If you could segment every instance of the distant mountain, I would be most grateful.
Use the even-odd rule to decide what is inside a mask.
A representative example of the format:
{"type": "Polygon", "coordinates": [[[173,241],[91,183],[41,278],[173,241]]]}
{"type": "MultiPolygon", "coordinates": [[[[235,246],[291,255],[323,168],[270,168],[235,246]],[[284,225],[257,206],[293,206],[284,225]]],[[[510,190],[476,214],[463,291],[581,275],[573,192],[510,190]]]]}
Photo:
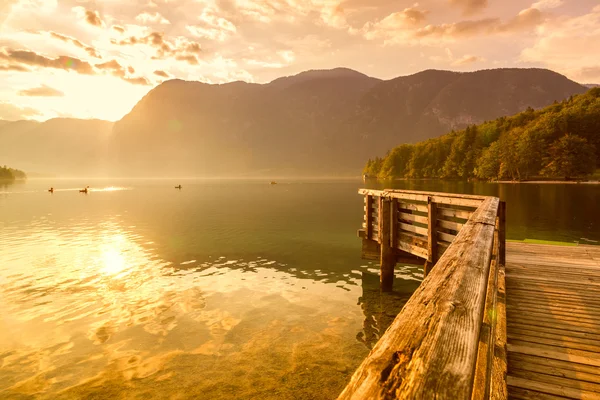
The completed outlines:
{"type": "Polygon", "coordinates": [[[401,143],[410,143],[440,135],[452,129],[457,129],[521,111],[529,107],[540,108],[571,95],[585,92],[586,88],[552,71],[540,69],[501,69],[464,73],[429,70],[416,74],[384,81],[350,70],[341,69],[309,71],[294,76],[281,78],[264,85],[237,82],[221,85],[215,85],[177,80],[167,81],[149,92],[127,115],[114,125],[115,166],[129,174],[234,175],[315,175],[356,174],[367,159],[401,143]]]}
{"type": "Polygon", "coordinates": [[[33,121],[17,121],[0,124],[0,164],[14,166],[22,170],[29,171],[41,174],[68,176],[80,176],[103,175],[107,173],[106,165],[109,141],[113,123],[99,120],[85,120],[66,118],[55,118],[42,123],[33,121]]]}
{"type": "Polygon", "coordinates": [[[94,120],[54,119],[43,123],[21,121],[0,124],[0,164],[5,163],[27,171],[59,175],[192,176],[294,176],[357,175],[365,161],[401,143],[411,143],[506,115],[511,115],[530,107],[539,108],[586,91],[585,87],[549,70],[537,69],[499,69],[464,73],[430,70],[385,81],[345,68],[315,70],[277,79],[267,84],[238,82],[216,85],[178,80],[167,81],[153,89],[137,103],[131,111],[116,123],[94,120]]]}

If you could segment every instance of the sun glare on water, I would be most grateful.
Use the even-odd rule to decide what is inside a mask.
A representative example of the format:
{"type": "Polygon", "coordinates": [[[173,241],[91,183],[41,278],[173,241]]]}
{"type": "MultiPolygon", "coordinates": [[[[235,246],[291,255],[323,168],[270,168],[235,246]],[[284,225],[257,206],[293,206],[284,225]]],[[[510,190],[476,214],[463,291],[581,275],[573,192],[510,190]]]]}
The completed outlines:
{"type": "Polygon", "coordinates": [[[126,267],[126,261],[124,256],[118,249],[110,248],[103,251],[101,258],[102,258],[102,266],[101,271],[106,274],[115,275],[123,272],[126,267]]]}

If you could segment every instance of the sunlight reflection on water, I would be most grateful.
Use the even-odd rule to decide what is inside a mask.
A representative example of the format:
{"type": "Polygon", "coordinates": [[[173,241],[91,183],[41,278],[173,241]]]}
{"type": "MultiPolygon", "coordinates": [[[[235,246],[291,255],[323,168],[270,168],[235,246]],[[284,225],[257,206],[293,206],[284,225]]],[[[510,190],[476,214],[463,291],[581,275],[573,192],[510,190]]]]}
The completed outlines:
{"type": "MultiPolygon", "coordinates": [[[[199,357],[195,361],[215,382],[226,381],[239,361],[249,362],[245,375],[258,366],[277,370],[277,376],[292,372],[299,365],[316,366],[296,359],[300,354],[333,364],[344,379],[367,349],[339,338],[359,332],[363,316],[356,308],[340,314],[339,308],[359,297],[360,271],[351,271],[349,280],[338,282],[343,291],[331,298],[331,285],[270,269],[276,261],[260,258],[251,261],[219,259],[210,263],[189,260],[179,263],[189,268],[179,270],[155,255],[151,249],[137,243],[144,239],[124,228],[115,219],[93,226],[87,221],[57,229],[49,217],[33,221],[27,232],[18,232],[13,228],[3,229],[0,239],[4,246],[0,258],[0,304],[4,312],[0,324],[0,338],[2,367],[0,389],[9,394],[49,395],[62,394],[68,397],[89,393],[100,385],[118,388],[119,392],[135,391],[126,382],[151,378],[153,384],[173,385],[176,380],[191,382],[198,377],[181,366],[181,357],[199,357]],[[283,342],[281,348],[274,344],[272,351],[268,350],[272,340],[283,342]],[[231,360],[216,365],[214,357],[231,360]],[[261,352],[265,358],[263,362],[257,359],[261,352]]],[[[241,389],[253,393],[248,383],[241,379],[241,389]]],[[[316,369],[321,375],[332,374],[321,367],[316,369]]]]}
{"type": "MultiPolygon", "coordinates": [[[[148,398],[231,398],[234,392],[236,398],[334,398],[421,279],[418,268],[406,266],[397,268],[397,275],[412,283],[404,292],[382,297],[378,290],[377,266],[371,263],[348,265],[336,270],[313,266],[319,257],[283,262],[263,255],[229,256],[227,243],[247,230],[249,239],[261,232],[260,240],[269,244],[269,232],[256,231],[250,224],[218,230],[219,222],[193,232],[219,236],[224,244],[213,257],[194,252],[193,234],[180,235],[181,226],[164,236],[140,226],[159,217],[146,211],[140,220],[128,215],[126,199],[113,206],[119,191],[107,186],[107,196],[69,196],[71,203],[61,201],[44,213],[48,205],[39,194],[7,196],[0,214],[0,322],[0,398],[127,398],[141,396],[148,398]],[[29,202],[33,216],[22,212],[22,198],[29,202]]],[[[143,196],[130,192],[135,207],[143,196]]],[[[207,223],[207,217],[197,217],[190,224],[207,223]]],[[[282,249],[290,238],[279,237],[282,249]]],[[[214,207],[207,206],[208,215],[214,215],[214,207]]],[[[160,210],[174,209],[160,203],[160,210]]],[[[296,243],[303,244],[296,235],[291,237],[296,243]]],[[[182,217],[189,219],[191,207],[182,217]]]]}

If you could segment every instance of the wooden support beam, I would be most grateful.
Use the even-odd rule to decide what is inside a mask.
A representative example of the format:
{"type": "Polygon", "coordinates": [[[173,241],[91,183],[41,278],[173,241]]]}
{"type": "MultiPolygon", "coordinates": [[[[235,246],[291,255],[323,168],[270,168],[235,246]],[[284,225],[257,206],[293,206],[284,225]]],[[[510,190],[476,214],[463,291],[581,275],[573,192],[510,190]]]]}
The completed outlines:
{"type": "Polygon", "coordinates": [[[365,226],[366,232],[366,239],[372,240],[373,238],[373,219],[372,212],[373,198],[371,195],[367,194],[365,196],[366,210],[366,228],[365,226]]]}
{"type": "Polygon", "coordinates": [[[380,254],[380,263],[381,273],[380,271],[381,287],[382,291],[392,291],[394,276],[395,258],[394,249],[391,245],[391,199],[383,197],[380,197],[379,208],[379,222],[380,254]]]}
{"type": "Polygon", "coordinates": [[[428,257],[424,267],[424,276],[426,277],[429,273],[435,264],[437,260],[437,236],[436,232],[437,226],[436,221],[437,223],[436,209],[437,211],[436,203],[433,202],[431,196],[428,199],[428,257]]]}
{"type": "Polygon", "coordinates": [[[398,199],[391,199],[390,208],[390,243],[391,247],[395,247],[395,243],[397,242],[398,238],[398,218],[399,214],[398,205],[398,199]]]}
{"type": "Polygon", "coordinates": [[[505,265],[506,259],[506,202],[502,201],[499,204],[498,212],[499,224],[499,255],[498,253],[499,259],[499,264],[505,265]]]}

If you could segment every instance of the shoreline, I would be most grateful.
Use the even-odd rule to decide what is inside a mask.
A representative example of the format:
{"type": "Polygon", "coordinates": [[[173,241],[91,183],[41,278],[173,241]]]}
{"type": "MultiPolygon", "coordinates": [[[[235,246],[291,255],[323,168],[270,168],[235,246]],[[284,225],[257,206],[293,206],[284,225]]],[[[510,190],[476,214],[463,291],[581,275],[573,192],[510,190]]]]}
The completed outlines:
{"type": "Polygon", "coordinates": [[[576,181],[558,180],[532,180],[524,181],[502,180],[491,181],[477,180],[472,181],[464,180],[453,179],[433,178],[418,178],[414,179],[400,178],[386,180],[372,179],[363,180],[364,183],[373,182],[387,182],[391,181],[395,182],[406,181],[431,181],[454,182],[479,183],[491,183],[514,184],[582,184],[595,185],[600,184],[599,180],[576,181]]]}
{"type": "Polygon", "coordinates": [[[533,181],[494,181],[489,183],[497,183],[520,184],[525,183],[536,184],[600,184],[600,181],[575,181],[553,180],[547,180],[549,181],[541,180],[537,180],[533,181]]]}

